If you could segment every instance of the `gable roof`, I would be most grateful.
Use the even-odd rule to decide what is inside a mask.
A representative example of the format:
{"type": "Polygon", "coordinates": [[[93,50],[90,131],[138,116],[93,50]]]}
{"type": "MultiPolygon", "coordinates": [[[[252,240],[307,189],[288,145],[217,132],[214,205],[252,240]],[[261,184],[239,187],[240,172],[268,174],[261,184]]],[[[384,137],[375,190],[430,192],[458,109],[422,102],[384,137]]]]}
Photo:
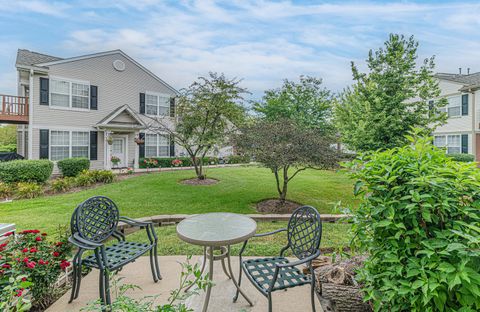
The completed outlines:
{"type": "Polygon", "coordinates": [[[176,94],[180,94],[177,90],[168,84],[163,80],[157,76],[152,72],[136,61],[121,50],[117,49],[118,50],[113,50],[80,56],[62,59],[45,62],[37,64],[35,65],[40,66],[44,66],[48,67],[48,66],[66,63],[81,60],[98,57],[110,55],[115,54],[119,54],[121,55],[140,68],[152,77],[163,84],[172,91],[176,94]]]}
{"type": "Polygon", "coordinates": [[[142,120],[133,110],[129,105],[125,104],[125,105],[119,107],[113,111],[96,124],[97,127],[120,127],[133,128],[131,127],[138,128],[145,128],[146,124],[142,120]],[[128,124],[124,124],[116,122],[112,122],[114,119],[124,112],[128,114],[136,121],[137,125],[128,124]]]}
{"type": "Polygon", "coordinates": [[[462,84],[467,85],[477,84],[480,83],[480,72],[476,72],[478,73],[466,74],[468,75],[461,74],[441,73],[436,74],[435,76],[439,79],[447,80],[455,82],[462,84]]]}
{"type": "Polygon", "coordinates": [[[24,49],[18,49],[17,54],[16,61],[16,65],[33,66],[40,63],[50,62],[55,61],[62,60],[61,58],[36,52],[31,51],[24,49]]]}

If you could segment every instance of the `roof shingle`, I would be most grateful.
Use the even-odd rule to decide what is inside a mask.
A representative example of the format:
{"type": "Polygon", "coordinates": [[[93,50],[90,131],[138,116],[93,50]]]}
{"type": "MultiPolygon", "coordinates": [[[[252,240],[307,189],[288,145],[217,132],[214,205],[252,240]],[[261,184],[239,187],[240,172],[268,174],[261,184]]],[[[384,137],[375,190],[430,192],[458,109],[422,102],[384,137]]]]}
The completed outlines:
{"type": "Polygon", "coordinates": [[[53,61],[62,60],[62,58],[57,57],[39,53],[31,51],[24,49],[18,49],[17,53],[16,64],[17,65],[21,65],[32,66],[37,64],[49,62],[53,61]]]}

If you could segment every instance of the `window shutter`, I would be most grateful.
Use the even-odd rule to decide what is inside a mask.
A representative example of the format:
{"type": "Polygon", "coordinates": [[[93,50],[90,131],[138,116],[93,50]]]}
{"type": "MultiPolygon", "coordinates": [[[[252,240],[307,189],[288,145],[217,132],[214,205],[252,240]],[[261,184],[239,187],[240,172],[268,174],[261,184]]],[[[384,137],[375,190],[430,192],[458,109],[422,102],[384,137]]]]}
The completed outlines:
{"type": "Polygon", "coordinates": [[[140,114],[145,114],[145,93],[140,93],[140,106],[139,110],[140,114]]]}
{"type": "Polygon", "coordinates": [[[98,87],[96,86],[91,85],[90,88],[90,109],[93,110],[98,110],[98,87]]]}
{"type": "Polygon", "coordinates": [[[462,97],[462,116],[466,116],[470,113],[468,111],[469,109],[469,103],[468,105],[469,95],[467,94],[463,94],[462,97]]]}
{"type": "MultiPolygon", "coordinates": [[[[141,144],[139,144],[139,158],[144,158],[145,156],[145,143],[141,144]]],[[[145,140],[145,133],[139,133],[139,139],[144,140],[145,140]]]]}
{"type": "Polygon", "coordinates": [[[97,160],[98,148],[98,131],[90,131],[90,160],[97,160]]]}
{"type": "Polygon", "coordinates": [[[432,116],[432,112],[434,107],[434,102],[433,100],[429,100],[428,102],[429,116],[432,116]]]}
{"type": "Polygon", "coordinates": [[[49,130],[47,129],[40,129],[40,153],[39,158],[42,159],[48,159],[49,157],[49,130]]]}
{"type": "Polygon", "coordinates": [[[40,77],[40,105],[49,105],[49,79],[47,78],[40,77]]]}
{"type": "Polygon", "coordinates": [[[465,154],[468,154],[468,134],[462,134],[461,137],[461,152],[465,154]]]}
{"type": "Polygon", "coordinates": [[[171,97],[173,98],[170,98],[170,117],[175,117],[175,98],[171,97]]]}
{"type": "Polygon", "coordinates": [[[173,137],[173,135],[170,135],[170,157],[175,157],[175,143],[173,137]]]}

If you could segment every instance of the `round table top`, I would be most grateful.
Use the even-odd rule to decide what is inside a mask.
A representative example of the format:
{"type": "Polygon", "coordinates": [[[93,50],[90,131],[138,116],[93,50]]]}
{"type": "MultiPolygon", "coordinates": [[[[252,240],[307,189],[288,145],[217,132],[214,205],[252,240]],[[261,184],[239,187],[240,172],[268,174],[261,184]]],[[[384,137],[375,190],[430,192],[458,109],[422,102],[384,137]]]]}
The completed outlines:
{"type": "Polygon", "coordinates": [[[177,234],[182,240],[192,244],[204,246],[225,246],[243,242],[255,235],[257,224],[251,217],[233,213],[208,213],[193,216],[185,219],[177,225],[177,234]]]}

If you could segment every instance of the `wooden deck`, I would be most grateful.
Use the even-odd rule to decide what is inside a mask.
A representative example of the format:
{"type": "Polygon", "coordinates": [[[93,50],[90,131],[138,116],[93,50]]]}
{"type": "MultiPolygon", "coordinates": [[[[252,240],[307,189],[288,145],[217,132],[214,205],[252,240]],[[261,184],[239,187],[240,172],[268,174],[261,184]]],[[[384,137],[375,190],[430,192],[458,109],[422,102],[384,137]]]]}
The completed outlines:
{"type": "Polygon", "coordinates": [[[29,120],[29,101],[28,97],[5,95],[0,94],[0,123],[21,124],[28,124],[29,120]]]}

